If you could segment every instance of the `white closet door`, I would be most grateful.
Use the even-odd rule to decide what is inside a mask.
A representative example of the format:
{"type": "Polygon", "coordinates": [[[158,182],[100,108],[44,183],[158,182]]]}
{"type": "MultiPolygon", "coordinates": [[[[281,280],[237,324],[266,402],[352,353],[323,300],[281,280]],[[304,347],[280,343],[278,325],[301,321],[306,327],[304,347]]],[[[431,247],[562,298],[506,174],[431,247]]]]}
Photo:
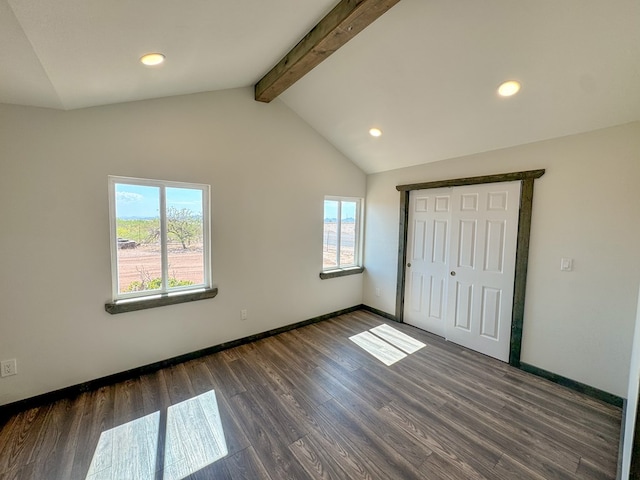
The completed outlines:
{"type": "Polygon", "coordinates": [[[520,182],[506,182],[473,186],[457,187],[452,197],[451,228],[447,311],[445,333],[447,339],[477,351],[508,362],[509,356],[519,210],[520,182]]]}
{"type": "Polygon", "coordinates": [[[507,362],[509,356],[520,194],[520,181],[437,189],[419,190],[410,192],[404,318],[405,322],[446,338],[451,341],[507,362]]]}
{"type": "Polygon", "coordinates": [[[448,268],[451,209],[451,188],[412,191],[410,195],[408,235],[404,318],[405,322],[441,336],[445,336],[446,289],[449,272],[448,268]]]}

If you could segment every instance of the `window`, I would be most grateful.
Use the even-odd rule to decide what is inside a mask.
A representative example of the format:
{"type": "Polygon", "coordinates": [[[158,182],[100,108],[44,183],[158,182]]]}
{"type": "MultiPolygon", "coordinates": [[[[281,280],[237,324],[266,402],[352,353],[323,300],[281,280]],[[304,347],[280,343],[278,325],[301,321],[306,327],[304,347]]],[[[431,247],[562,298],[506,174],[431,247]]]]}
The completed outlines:
{"type": "MultiPolygon", "coordinates": [[[[360,218],[361,214],[361,200],[356,198],[334,197],[325,197],[324,206],[323,264],[323,272],[328,272],[345,269],[355,269],[352,273],[359,273],[363,270],[357,268],[361,266],[360,244],[361,232],[360,218]]],[[[330,278],[325,276],[320,278],[330,278]]]]}
{"type": "MultiPolygon", "coordinates": [[[[109,181],[113,301],[119,300],[149,298],[176,293],[184,293],[211,288],[209,222],[209,185],[204,185],[110,176],[109,181]]],[[[184,299],[167,303],[178,303],[199,298],[184,299]]],[[[128,309],[149,308],[145,306],[128,309]]]]}

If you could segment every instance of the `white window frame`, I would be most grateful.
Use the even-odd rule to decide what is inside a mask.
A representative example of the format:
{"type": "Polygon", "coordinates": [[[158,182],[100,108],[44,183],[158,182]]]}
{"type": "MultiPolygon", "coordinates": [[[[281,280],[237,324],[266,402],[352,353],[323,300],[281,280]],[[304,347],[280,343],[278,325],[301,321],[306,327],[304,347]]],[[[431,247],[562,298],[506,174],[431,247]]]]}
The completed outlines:
{"type": "Polygon", "coordinates": [[[119,300],[155,297],[176,293],[180,294],[210,289],[212,285],[211,268],[211,241],[210,218],[210,185],[201,184],[117,176],[109,176],[108,184],[109,198],[110,234],[112,280],[112,295],[114,302],[119,300]],[[140,292],[119,292],[119,277],[117,257],[118,253],[116,207],[116,184],[123,184],[158,187],[160,191],[160,234],[162,278],[162,285],[160,289],[140,292]],[[178,287],[168,287],[169,271],[167,245],[168,235],[166,225],[166,188],[172,187],[198,190],[202,191],[203,241],[204,283],[178,287]]]}
{"type": "Polygon", "coordinates": [[[333,267],[325,267],[323,259],[322,272],[332,272],[358,268],[362,267],[362,221],[364,205],[363,199],[359,197],[353,197],[326,195],[323,202],[323,248],[324,246],[324,203],[327,201],[338,201],[337,224],[336,252],[337,260],[337,266],[333,267]],[[356,202],[355,234],[354,245],[355,250],[354,255],[354,265],[342,266],[340,264],[341,230],[341,220],[342,202],[356,202]]]}

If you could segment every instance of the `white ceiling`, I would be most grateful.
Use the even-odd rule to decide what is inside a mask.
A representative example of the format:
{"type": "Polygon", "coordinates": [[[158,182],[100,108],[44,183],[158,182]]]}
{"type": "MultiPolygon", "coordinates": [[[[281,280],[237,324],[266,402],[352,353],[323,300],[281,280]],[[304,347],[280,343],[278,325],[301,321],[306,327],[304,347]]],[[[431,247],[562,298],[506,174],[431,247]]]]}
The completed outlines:
{"type": "Polygon", "coordinates": [[[640,0],[402,0],[398,4],[344,47],[282,95],[285,102],[348,157],[368,173],[429,162],[607,127],[640,119],[640,0]],[[496,89],[501,81],[515,79],[522,83],[522,91],[514,97],[506,99],[497,96],[496,89]],[[379,126],[385,134],[377,139],[371,138],[366,131],[372,126],[379,126]]]}
{"type": "MultiPolygon", "coordinates": [[[[597,129],[640,119],[640,0],[403,0],[281,96],[284,102],[367,173],[372,173],[597,129]],[[520,79],[523,91],[509,99],[499,98],[494,90],[505,79],[520,79]],[[366,133],[371,126],[380,126],[385,135],[375,140],[366,133]]],[[[0,0],[0,102],[68,109],[204,91],[243,87],[255,84],[338,0],[196,0],[185,2],[170,0],[55,0],[0,0]],[[167,63],[158,69],[141,67],[137,58],[151,50],[166,53],[167,63]]]]}
{"type": "Polygon", "coordinates": [[[279,61],[335,4],[337,0],[134,0],[0,0],[0,102],[69,109],[159,97],[249,86],[255,83],[279,61]],[[157,51],[165,53],[167,64],[155,68],[143,67],[138,60],[143,54],[157,51]]]}

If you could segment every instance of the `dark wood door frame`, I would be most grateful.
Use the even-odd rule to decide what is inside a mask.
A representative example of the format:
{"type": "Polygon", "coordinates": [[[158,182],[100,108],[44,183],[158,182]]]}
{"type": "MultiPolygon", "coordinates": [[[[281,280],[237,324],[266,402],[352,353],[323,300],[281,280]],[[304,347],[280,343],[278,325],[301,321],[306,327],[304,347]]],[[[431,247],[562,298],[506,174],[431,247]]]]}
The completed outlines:
{"type": "Polygon", "coordinates": [[[409,210],[409,199],[411,190],[415,190],[516,181],[521,181],[520,205],[517,240],[514,287],[509,364],[516,367],[520,367],[522,336],[524,312],[526,283],[534,186],[534,180],[545,174],[545,169],[509,173],[420,183],[396,186],[400,194],[400,223],[399,234],[396,306],[395,314],[397,321],[404,322],[404,298],[406,277],[405,273],[409,210]]]}

